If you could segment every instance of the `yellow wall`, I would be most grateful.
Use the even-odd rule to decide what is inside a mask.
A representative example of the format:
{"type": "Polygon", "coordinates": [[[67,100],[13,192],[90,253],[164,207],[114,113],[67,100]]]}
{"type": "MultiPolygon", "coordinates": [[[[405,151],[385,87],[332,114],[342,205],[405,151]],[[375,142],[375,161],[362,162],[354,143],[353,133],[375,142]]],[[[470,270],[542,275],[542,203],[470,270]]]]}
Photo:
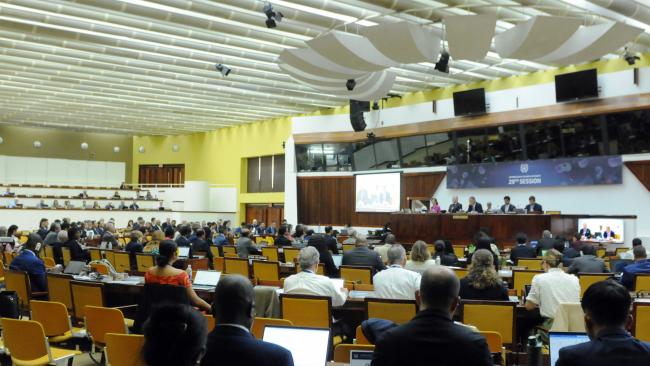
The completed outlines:
{"type": "Polygon", "coordinates": [[[139,164],[185,164],[185,179],[205,181],[214,184],[235,186],[240,194],[238,198],[240,222],[245,215],[245,204],[250,203],[284,203],[284,193],[246,193],[246,158],[280,154],[285,153],[282,144],[291,134],[291,118],[287,117],[215,130],[208,132],[174,136],[134,136],[133,141],[133,159],[132,182],[137,184],[139,164]],[[180,147],[178,153],[171,150],[174,143],[180,147]],[[145,148],[144,154],[137,151],[141,145],[145,148]]]}

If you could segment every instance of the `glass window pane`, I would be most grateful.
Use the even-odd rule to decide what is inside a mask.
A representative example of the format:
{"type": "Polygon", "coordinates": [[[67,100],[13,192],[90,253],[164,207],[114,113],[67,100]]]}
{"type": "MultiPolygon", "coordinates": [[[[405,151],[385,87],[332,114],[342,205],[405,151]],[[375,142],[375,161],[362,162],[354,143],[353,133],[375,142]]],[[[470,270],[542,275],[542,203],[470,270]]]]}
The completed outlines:
{"type": "Polygon", "coordinates": [[[401,158],[403,163],[402,167],[416,167],[425,165],[427,154],[425,135],[419,135],[417,136],[411,136],[399,138],[399,141],[402,155],[401,158]]]}
{"type": "Polygon", "coordinates": [[[375,168],[377,169],[400,168],[399,152],[397,143],[397,139],[390,139],[392,140],[379,141],[374,144],[376,160],[376,164],[375,168]]]}
{"type": "Polygon", "coordinates": [[[308,145],[296,145],[296,158],[298,170],[299,172],[318,171],[324,171],[324,165],[323,148],[322,144],[312,144],[308,145]]]}
{"type": "Polygon", "coordinates": [[[338,144],[323,144],[323,150],[325,159],[326,169],[328,171],[352,171],[352,160],[350,154],[350,144],[344,143],[340,143],[338,144]]]}
{"type": "Polygon", "coordinates": [[[366,142],[354,143],[354,151],[353,155],[354,159],[354,167],[356,171],[368,170],[373,169],[375,163],[374,150],[373,145],[366,142]]]}
{"type": "Polygon", "coordinates": [[[563,121],[561,124],[561,133],[565,150],[565,156],[570,157],[595,156],[602,155],[604,149],[602,139],[602,134],[599,121],[599,117],[587,117],[563,121]]]}
{"type": "Polygon", "coordinates": [[[426,147],[427,155],[426,159],[429,166],[446,165],[450,163],[453,159],[454,152],[453,147],[453,141],[450,133],[438,133],[436,134],[429,134],[425,136],[426,140],[426,147]]]}

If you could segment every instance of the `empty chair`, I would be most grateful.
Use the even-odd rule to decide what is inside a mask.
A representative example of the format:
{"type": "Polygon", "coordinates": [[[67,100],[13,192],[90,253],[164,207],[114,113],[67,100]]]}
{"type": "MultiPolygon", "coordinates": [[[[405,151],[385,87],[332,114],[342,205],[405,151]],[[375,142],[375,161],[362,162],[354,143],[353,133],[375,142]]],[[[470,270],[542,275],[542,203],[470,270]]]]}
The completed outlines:
{"type": "Polygon", "coordinates": [[[259,281],[279,281],[280,277],[280,269],[279,262],[275,261],[263,261],[253,260],[253,273],[255,278],[259,281]]]}
{"type": "Polygon", "coordinates": [[[517,266],[520,267],[525,267],[529,270],[542,270],[542,258],[518,258],[517,262],[517,266]]]}
{"type": "Polygon", "coordinates": [[[494,355],[498,354],[500,358],[502,366],[506,366],[506,351],[504,346],[503,348],[503,343],[501,335],[497,332],[485,331],[481,331],[480,334],[484,336],[486,339],[490,353],[494,355]]]}
{"type": "Polygon", "coordinates": [[[98,261],[102,259],[102,257],[100,249],[96,248],[88,248],[88,253],[89,251],[91,261],[98,261]]]}
{"type": "Polygon", "coordinates": [[[375,347],[374,345],[364,344],[338,344],[334,349],[334,355],[333,360],[334,362],[343,363],[347,364],[350,363],[351,351],[362,351],[373,352],[375,347]]]}
{"type": "Polygon", "coordinates": [[[349,251],[354,249],[355,248],[355,244],[342,244],[342,249],[344,254],[345,253],[349,251]]]}
{"type": "Polygon", "coordinates": [[[461,245],[453,245],[453,250],[455,255],[459,258],[463,258],[465,255],[464,250],[465,252],[465,246],[461,245]]]}
{"type": "Polygon", "coordinates": [[[103,307],[105,302],[104,297],[103,284],[101,283],[86,282],[80,281],[70,281],[70,288],[73,308],[74,316],[77,321],[82,321],[85,317],[85,310],[87,306],[103,307]]]}
{"type": "Polygon", "coordinates": [[[215,246],[211,245],[210,248],[211,253],[213,258],[220,257],[221,257],[220,253],[219,252],[219,248],[215,246]]]}
{"type": "MultiPolygon", "coordinates": [[[[93,353],[97,347],[98,348],[103,351],[106,344],[106,334],[110,333],[121,334],[128,334],[128,331],[123,314],[120,310],[111,308],[92,306],[86,306],[84,311],[85,315],[85,327],[93,345],[93,353]]],[[[102,358],[103,360],[106,354],[102,354],[102,358]]]]}
{"type": "Polygon", "coordinates": [[[36,300],[30,302],[31,310],[31,319],[40,323],[43,327],[46,337],[48,337],[49,342],[58,343],[67,341],[72,338],[73,334],[81,331],[81,329],[72,327],[68,311],[65,305],[59,302],[43,301],[34,301],[36,300]]]}
{"type": "Polygon", "coordinates": [[[113,265],[115,269],[118,273],[129,272],[131,269],[130,260],[130,256],[128,252],[116,251],[114,253],[114,261],[113,265]]]}
{"type": "Polygon", "coordinates": [[[213,256],[213,266],[214,270],[221,272],[224,272],[225,261],[224,257],[213,256]]]}
{"type": "Polygon", "coordinates": [[[361,284],[372,284],[372,267],[362,266],[356,266],[340,265],[340,275],[343,280],[361,284]]]}
{"type": "Polygon", "coordinates": [[[372,344],[367,338],[363,332],[361,325],[360,325],[356,327],[355,334],[356,344],[372,344]]]}
{"type": "Polygon", "coordinates": [[[290,247],[283,247],[283,249],[284,259],[285,263],[295,263],[297,260],[300,250],[301,249],[290,247]]]}
{"type": "Polygon", "coordinates": [[[366,310],[366,319],[373,318],[378,318],[392,321],[398,324],[403,324],[411,320],[417,314],[417,305],[415,301],[411,300],[379,299],[371,298],[365,298],[366,310]]]}
{"type": "Polygon", "coordinates": [[[603,281],[613,277],[613,274],[603,273],[579,273],[578,276],[581,290],[580,297],[581,298],[588,287],[597,282],[603,281]]]}
{"type": "Polygon", "coordinates": [[[71,256],[70,249],[66,247],[62,247],[61,250],[62,250],[62,254],[63,262],[64,266],[68,264],[71,260],[71,256]]]}
{"type": "Polygon", "coordinates": [[[222,246],[222,250],[225,258],[227,252],[229,254],[233,254],[237,255],[236,246],[232,245],[224,245],[222,246]]]}
{"type": "Polygon", "coordinates": [[[42,259],[44,264],[46,268],[52,268],[56,266],[55,260],[53,258],[49,257],[43,257],[42,259]]]}
{"type": "Polygon", "coordinates": [[[93,271],[97,272],[103,275],[108,275],[110,272],[110,270],[108,266],[102,263],[93,263],[90,265],[92,270],[93,271]]]}
{"type": "Polygon", "coordinates": [[[224,260],[224,272],[227,274],[239,274],[247,278],[250,278],[250,274],[249,263],[247,259],[226,257],[224,260]]]}
{"type": "Polygon", "coordinates": [[[512,270],[513,282],[513,287],[517,292],[517,296],[523,296],[525,288],[525,285],[531,285],[533,277],[536,275],[544,272],[540,270],[512,270]]]}
{"type": "Polygon", "coordinates": [[[3,331],[3,339],[5,347],[9,350],[13,364],[19,366],[42,366],[50,364],[61,364],[81,353],[77,351],[50,347],[41,324],[35,321],[29,320],[19,320],[6,318],[2,318],[0,321],[3,331]]]}
{"type": "Polygon", "coordinates": [[[270,261],[279,261],[279,252],[277,247],[270,247],[266,246],[268,247],[262,247],[262,256],[266,257],[270,261]]]}
{"type": "Polygon", "coordinates": [[[650,291],[650,274],[636,274],[635,277],[635,287],[634,287],[636,292],[645,291],[650,291]]]}
{"type": "Polygon", "coordinates": [[[650,303],[644,302],[634,302],[633,307],[633,314],[634,320],[633,331],[633,335],[640,340],[647,342],[650,342],[650,303]]]}
{"type": "Polygon", "coordinates": [[[331,298],[326,296],[315,296],[286,294],[281,294],[280,298],[282,318],[291,321],[296,326],[322,328],[331,328],[332,319],[331,314],[331,298]]]}
{"type": "Polygon", "coordinates": [[[151,254],[137,253],[136,255],[137,271],[140,272],[145,272],[156,264],[154,262],[155,256],[151,254]]]}
{"type": "Polygon", "coordinates": [[[463,300],[461,303],[461,322],[468,325],[472,325],[476,327],[481,331],[492,331],[501,334],[504,344],[508,345],[512,345],[515,339],[515,329],[516,303],[507,301],[492,301],[470,300],[463,300]]]}
{"type": "Polygon", "coordinates": [[[207,331],[208,333],[212,331],[215,327],[216,325],[216,321],[213,315],[204,313],[204,316],[207,322],[207,331]]]}
{"type": "Polygon", "coordinates": [[[263,336],[264,329],[267,325],[278,326],[293,326],[293,323],[291,321],[284,319],[256,317],[253,322],[251,329],[251,333],[256,339],[261,340],[263,336]]]}
{"type": "Polygon", "coordinates": [[[107,363],[111,366],[146,366],[141,353],[144,342],[144,335],[108,333],[105,336],[106,345],[105,350],[107,363]]]}
{"type": "Polygon", "coordinates": [[[103,252],[106,260],[115,268],[115,252],[111,250],[106,250],[103,252]]]}

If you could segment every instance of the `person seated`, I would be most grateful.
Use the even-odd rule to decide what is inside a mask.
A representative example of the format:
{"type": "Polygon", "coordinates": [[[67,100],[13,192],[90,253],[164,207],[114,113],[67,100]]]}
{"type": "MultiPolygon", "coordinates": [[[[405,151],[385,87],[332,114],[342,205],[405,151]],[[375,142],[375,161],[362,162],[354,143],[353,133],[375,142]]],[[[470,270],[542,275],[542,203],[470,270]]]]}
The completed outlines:
{"type": "Polygon", "coordinates": [[[48,219],[44,218],[42,218],[39,222],[39,228],[37,231],[37,233],[41,239],[45,239],[49,231],[48,229],[49,223],[48,219]]]}
{"type": "Polygon", "coordinates": [[[105,229],[102,235],[101,234],[100,248],[109,249],[117,249],[121,246],[115,236],[116,234],[115,224],[113,222],[109,222],[105,224],[105,229]]]}
{"type": "Polygon", "coordinates": [[[576,257],[572,262],[567,271],[567,272],[571,274],[586,273],[608,273],[609,271],[606,266],[603,259],[599,258],[595,256],[596,251],[595,246],[588,244],[582,246],[582,256],[576,257]]]}
{"type": "Polygon", "coordinates": [[[213,242],[215,246],[220,247],[229,243],[225,234],[225,228],[221,226],[217,228],[216,233],[213,237],[213,242]]]}
{"type": "Polygon", "coordinates": [[[459,201],[459,197],[457,196],[453,196],[452,199],[452,203],[450,204],[448,212],[451,213],[456,213],[462,211],[462,204],[457,201],[459,201]]]}
{"type": "Polygon", "coordinates": [[[208,336],[206,352],[201,362],[201,366],[225,365],[252,366],[264,365],[269,366],[293,366],[293,358],[291,353],[283,347],[256,339],[250,332],[254,317],[254,294],[253,287],[248,279],[240,275],[229,275],[221,278],[215,290],[215,299],[212,306],[212,313],[216,323],[214,329],[208,336]]]}
{"type": "Polygon", "coordinates": [[[322,263],[324,268],[324,274],[328,277],[335,278],[333,277],[338,277],[338,269],[335,264],[332,255],[328,249],[326,244],[326,240],[325,235],[321,234],[314,234],[308,243],[308,247],[312,247],[316,248],[319,254],[319,263],[322,263]]]}
{"type": "Polygon", "coordinates": [[[392,234],[388,234],[385,239],[383,245],[378,245],[373,248],[375,252],[376,252],[380,255],[383,262],[386,263],[388,262],[388,258],[387,253],[389,249],[390,249],[392,245],[396,244],[396,239],[394,235],[392,234]]]}
{"type": "Polygon", "coordinates": [[[94,201],[93,204],[92,209],[101,209],[101,207],[99,203],[97,202],[99,201],[94,201]]]}
{"type": "Polygon", "coordinates": [[[11,188],[8,186],[6,189],[5,193],[2,195],[5,197],[14,197],[15,195],[15,193],[13,192],[11,192],[11,188]]]}
{"type": "Polygon", "coordinates": [[[438,201],[435,197],[432,197],[430,203],[430,207],[429,212],[437,214],[441,213],[441,207],[438,201]]]}
{"type": "Polygon", "coordinates": [[[555,245],[556,240],[552,238],[552,233],[548,230],[544,230],[542,234],[542,238],[538,240],[538,243],[536,247],[536,252],[537,256],[540,256],[547,250],[553,249],[555,245]]]}
{"type": "Polygon", "coordinates": [[[459,304],[459,281],[455,273],[449,268],[442,266],[437,266],[424,272],[422,276],[419,294],[417,300],[420,305],[420,310],[412,320],[404,324],[388,330],[377,341],[373,355],[372,366],[413,365],[477,365],[484,366],[493,365],[490,353],[485,338],[478,333],[465,326],[454,323],[452,318],[459,304]]]}
{"type": "Polygon", "coordinates": [[[113,202],[108,202],[106,206],[104,208],[107,210],[111,210],[115,209],[115,206],[111,203],[113,202]]]}
{"type": "Polygon", "coordinates": [[[516,266],[519,258],[536,258],[536,251],[533,247],[528,244],[528,240],[527,236],[523,233],[517,233],[516,239],[517,245],[511,249],[510,259],[516,266]]]}
{"type": "Polygon", "coordinates": [[[469,197],[469,202],[467,212],[470,213],[483,213],[483,209],[481,204],[477,202],[474,196],[469,197]]]}
{"type": "Polygon", "coordinates": [[[592,284],[584,293],[581,303],[584,314],[585,329],[591,341],[575,345],[564,347],[559,350],[559,356],[555,366],[607,366],[611,365],[638,366],[650,365],[650,343],[641,341],[630,335],[627,330],[631,328],[633,321],[630,311],[632,299],[629,293],[623,286],[612,280],[607,280],[592,284]]]}
{"type": "Polygon", "coordinates": [[[145,274],[145,283],[154,283],[168,285],[181,286],[186,288],[190,300],[193,305],[204,311],[211,311],[210,305],[198,296],[192,287],[191,280],[187,272],[173,267],[173,263],[177,260],[177,252],[178,248],[175,242],[168,240],[163,240],[159,246],[159,253],[156,257],[156,266],[150,268],[145,274]]]}
{"type": "Polygon", "coordinates": [[[75,208],[74,205],[73,206],[69,200],[65,200],[67,201],[64,201],[64,208],[67,209],[73,209],[75,208]]]}
{"type": "Polygon", "coordinates": [[[484,213],[489,214],[495,214],[499,213],[499,210],[495,208],[493,208],[491,200],[486,203],[486,208],[484,211],[484,213]]]}
{"type": "Polygon", "coordinates": [[[80,242],[81,234],[78,228],[73,226],[68,229],[68,242],[64,245],[70,250],[70,256],[72,261],[80,261],[87,262],[90,260],[90,256],[88,252],[84,249],[80,242]]]}
{"type": "Polygon", "coordinates": [[[240,235],[235,244],[237,253],[240,258],[248,258],[248,255],[256,255],[261,254],[261,250],[255,245],[253,241],[249,238],[250,234],[250,230],[246,228],[243,228],[240,235]]]}
{"type": "MultiPolygon", "coordinates": [[[[415,242],[411,249],[410,258],[406,263],[404,267],[405,269],[416,272],[420,274],[424,272],[427,269],[434,267],[436,264],[435,260],[432,259],[427,246],[424,241],[419,240],[415,242]]],[[[443,250],[444,248],[444,242],[443,245],[443,250]]]]}
{"type": "Polygon", "coordinates": [[[561,262],[562,254],[553,249],[548,251],[542,259],[542,267],[545,273],[536,275],[532,279],[531,289],[526,299],[525,306],[527,310],[531,311],[539,307],[541,316],[545,319],[541,329],[547,330],[551,328],[558,307],[560,303],[576,303],[580,301],[580,285],[577,277],[564,272],[561,267],[561,262]]]}
{"type": "Polygon", "coordinates": [[[205,253],[205,256],[208,260],[208,265],[210,269],[213,269],[213,255],[210,249],[209,242],[205,240],[205,229],[196,229],[196,236],[191,242],[192,252],[196,254],[198,252],[205,253]]]}
{"type": "Polygon", "coordinates": [[[537,203],[536,204],[536,200],[535,196],[530,196],[529,199],[529,204],[525,206],[525,211],[528,213],[543,213],[543,210],[541,205],[537,203]]]}
{"type": "Polygon", "coordinates": [[[6,207],[11,209],[12,208],[19,208],[19,203],[18,199],[10,199],[6,207]]]}
{"type": "Polygon", "coordinates": [[[112,199],[120,199],[121,197],[118,191],[115,191],[114,196],[113,194],[112,199]]]}
{"type": "Polygon", "coordinates": [[[277,226],[276,222],[272,222],[266,229],[265,234],[267,235],[274,236],[277,234],[277,230],[276,226],[277,226]]]}
{"type": "Polygon", "coordinates": [[[516,207],[510,203],[511,201],[511,197],[506,195],[504,198],[504,204],[501,206],[500,211],[502,213],[511,213],[516,211],[516,207]]]}
{"type": "Polygon", "coordinates": [[[507,301],[509,300],[508,292],[507,288],[496,272],[493,262],[493,255],[489,250],[483,249],[479,249],[473,254],[471,264],[467,275],[460,282],[460,298],[464,300],[484,300],[507,301]]]}
{"type": "Polygon", "coordinates": [[[157,230],[152,233],[152,240],[146,243],[146,244],[143,249],[144,254],[145,253],[150,253],[156,255],[159,253],[159,245],[161,241],[165,239],[163,231],[159,230],[157,230]]]}
{"type": "Polygon", "coordinates": [[[634,259],[634,263],[628,265],[624,267],[621,282],[628,290],[633,291],[635,284],[635,278],[637,274],[650,274],[650,263],[647,259],[647,255],[645,247],[641,245],[639,245],[633,248],[634,259]]]}
{"type": "Polygon", "coordinates": [[[348,227],[347,232],[348,238],[347,238],[341,243],[344,244],[355,244],[357,239],[358,232],[354,229],[352,227],[348,227]]]}
{"type": "Polygon", "coordinates": [[[578,233],[577,237],[578,236],[582,240],[590,239],[592,236],[591,230],[588,227],[586,223],[585,223],[578,233]]]}
{"type": "Polygon", "coordinates": [[[52,204],[52,208],[57,209],[61,208],[60,204],[59,204],[58,200],[54,200],[52,204]]]}
{"type": "Polygon", "coordinates": [[[32,292],[43,292],[47,291],[46,269],[44,263],[37,255],[40,251],[42,245],[42,241],[41,237],[34,233],[30,233],[27,240],[19,253],[11,262],[9,266],[10,270],[18,270],[27,272],[29,279],[32,292]]]}
{"type": "Polygon", "coordinates": [[[389,299],[415,300],[415,293],[420,289],[421,274],[402,268],[406,263],[406,252],[403,246],[399,244],[394,244],[388,251],[388,268],[374,275],[373,279],[374,289],[374,296],[378,298],[389,299]]]}
{"type": "Polygon", "coordinates": [[[136,202],[135,199],[130,206],[129,204],[129,210],[139,210],[139,206],[136,202]]]}
{"type": "Polygon", "coordinates": [[[372,272],[373,276],[377,272],[385,269],[386,268],[379,254],[373,251],[368,248],[368,243],[365,236],[361,234],[356,234],[355,248],[344,253],[342,259],[342,265],[361,266],[368,266],[373,268],[372,272]]]}
{"type": "Polygon", "coordinates": [[[317,274],[318,265],[320,261],[320,257],[317,249],[313,247],[309,246],[300,250],[298,258],[298,262],[301,268],[300,272],[285,279],[284,286],[284,292],[290,294],[296,294],[322,296],[326,296],[332,298],[332,306],[336,307],[344,304],[347,298],[348,293],[347,289],[343,288],[339,289],[335,288],[333,283],[328,277],[317,274]]]}
{"type": "Polygon", "coordinates": [[[151,192],[152,191],[147,191],[145,198],[147,200],[153,200],[154,198],[151,192]]]}
{"type": "Polygon", "coordinates": [[[642,240],[639,238],[634,238],[632,241],[632,246],[631,250],[626,251],[619,254],[619,258],[623,260],[632,260],[634,259],[633,250],[636,246],[639,246],[643,245],[642,240]]]}
{"type": "Polygon", "coordinates": [[[79,197],[77,198],[85,199],[89,197],[89,195],[88,195],[86,190],[85,190],[77,196],[79,197]]]}
{"type": "Polygon", "coordinates": [[[440,257],[440,264],[447,266],[453,266],[459,261],[453,250],[453,247],[450,241],[448,244],[442,240],[437,240],[434,244],[434,249],[435,251],[433,255],[433,259],[436,260],[440,257]]]}
{"type": "Polygon", "coordinates": [[[122,200],[119,205],[118,208],[120,210],[128,210],[128,206],[126,204],[124,200],[122,200]]]}
{"type": "Polygon", "coordinates": [[[605,231],[602,233],[603,239],[607,240],[612,241],[616,239],[616,235],[614,231],[613,230],[612,231],[610,226],[606,226],[605,231]]]}
{"type": "Polygon", "coordinates": [[[63,257],[62,249],[68,241],[68,234],[67,230],[63,230],[59,228],[59,230],[56,235],[55,241],[48,244],[52,247],[55,263],[57,264],[62,265],[64,264],[63,257]]]}
{"type": "Polygon", "coordinates": [[[281,225],[278,231],[278,236],[276,240],[275,238],[275,245],[279,247],[291,246],[293,241],[293,239],[290,234],[290,231],[286,225],[281,225]]]}
{"type": "Polygon", "coordinates": [[[88,208],[87,203],[85,200],[83,200],[81,205],[81,209],[86,209],[88,208]]]}
{"type": "Polygon", "coordinates": [[[155,307],[143,326],[144,340],[142,355],[147,365],[166,366],[194,366],[198,364],[206,350],[207,332],[207,323],[203,315],[188,305],[171,303],[165,303],[155,307]]]}
{"type": "Polygon", "coordinates": [[[135,230],[130,233],[130,242],[125,246],[125,251],[129,253],[130,262],[131,270],[136,272],[138,268],[137,264],[136,253],[143,253],[143,247],[142,240],[144,236],[140,231],[135,230]]]}
{"type": "Polygon", "coordinates": [[[49,208],[49,204],[48,206],[42,198],[37,205],[37,208],[41,209],[48,208],[49,208]]]}

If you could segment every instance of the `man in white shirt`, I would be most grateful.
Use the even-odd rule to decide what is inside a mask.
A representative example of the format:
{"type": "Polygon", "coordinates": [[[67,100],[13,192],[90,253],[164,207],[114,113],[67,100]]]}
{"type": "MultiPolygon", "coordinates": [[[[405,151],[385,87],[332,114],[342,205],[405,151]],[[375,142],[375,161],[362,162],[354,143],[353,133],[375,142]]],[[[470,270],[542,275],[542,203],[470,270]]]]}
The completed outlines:
{"type": "Polygon", "coordinates": [[[321,275],[316,274],[319,262],[319,254],[316,248],[312,247],[306,247],[300,250],[298,261],[302,271],[294,275],[289,276],[284,283],[284,293],[321,296],[327,296],[332,298],[332,306],[336,307],[344,304],[347,298],[348,290],[344,288],[336,288],[333,281],[329,278],[321,275]]]}
{"type": "Polygon", "coordinates": [[[392,299],[415,300],[415,294],[420,289],[421,276],[419,273],[407,270],[402,267],[406,264],[406,252],[403,246],[399,244],[394,244],[387,252],[389,267],[385,270],[379,272],[373,277],[374,291],[374,297],[388,299],[392,299]]]}
{"type": "Polygon", "coordinates": [[[385,240],[383,245],[378,246],[374,247],[374,251],[376,251],[381,257],[383,262],[386,263],[388,262],[388,257],[387,253],[389,249],[394,244],[396,244],[396,239],[394,235],[392,234],[388,234],[385,240]]]}
{"type": "Polygon", "coordinates": [[[550,329],[557,309],[560,303],[580,303],[580,285],[577,276],[566,274],[559,266],[562,262],[562,254],[554,249],[550,249],[542,259],[542,266],[546,273],[540,274],[533,277],[531,289],[527,297],[525,306],[527,310],[532,310],[539,307],[540,313],[546,320],[544,324],[544,328],[550,329]]]}

